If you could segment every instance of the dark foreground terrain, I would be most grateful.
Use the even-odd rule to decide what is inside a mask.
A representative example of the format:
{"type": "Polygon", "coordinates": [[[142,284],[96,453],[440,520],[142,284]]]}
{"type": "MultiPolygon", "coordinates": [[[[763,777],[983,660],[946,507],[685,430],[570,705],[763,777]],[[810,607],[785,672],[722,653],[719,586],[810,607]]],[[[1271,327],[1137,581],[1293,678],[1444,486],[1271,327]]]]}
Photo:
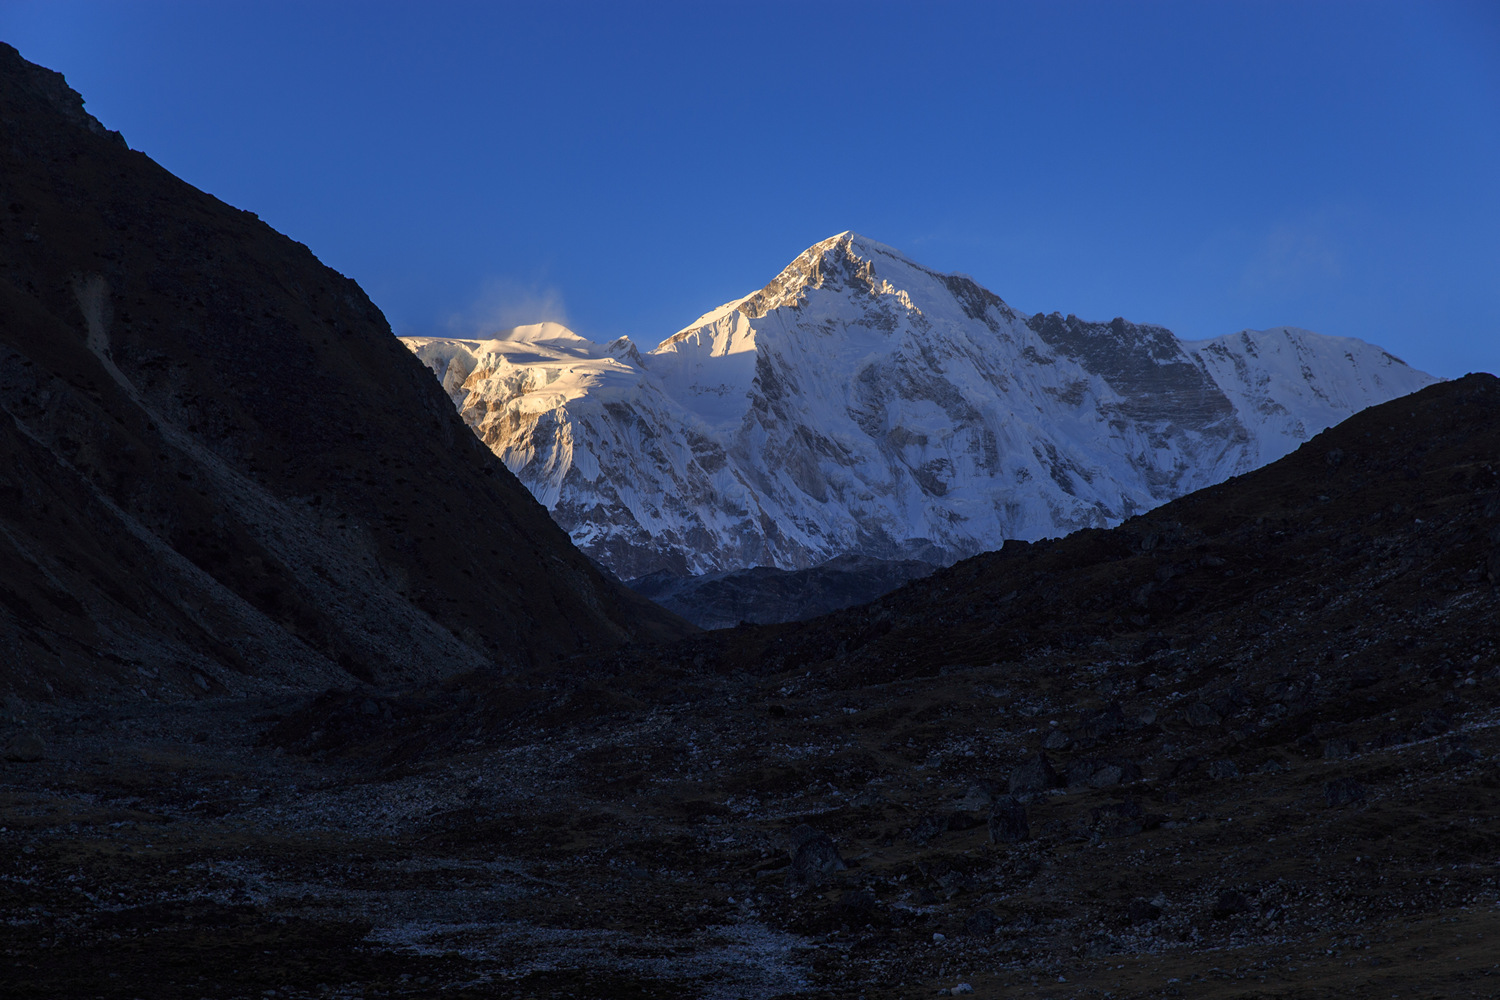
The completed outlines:
{"type": "Polygon", "coordinates": [[[976,997],[1489,997],[1500,994],[1500,603],[1500,381],[1473,375],[1364,412],[1280,462],[1122,525],[967,560],[871,604],[809,623],[737,629],[499,678],[469,675],[403,691],[351,688],[319,696],[8,705],[9,748],[0,770],[0,993],[31,997],[917,997],[970,989],[976,997]]]}

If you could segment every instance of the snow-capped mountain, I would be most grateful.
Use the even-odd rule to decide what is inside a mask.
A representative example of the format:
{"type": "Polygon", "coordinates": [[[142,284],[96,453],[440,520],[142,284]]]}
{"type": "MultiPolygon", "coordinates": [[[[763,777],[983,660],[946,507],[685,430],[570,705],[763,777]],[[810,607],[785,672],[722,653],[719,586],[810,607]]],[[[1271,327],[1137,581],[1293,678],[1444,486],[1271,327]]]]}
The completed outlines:
{"type": "Polygon", "coordinates": [[[966,276],[937,273],[874,241],[848,232],[811,246],[761,290],[706,314],[644,354],[628,338],[597,345],[554,323],[520,327],[483,341],[411,337],[405,343],[434,371],[471,428],[505,461],[587,553],[625,579],[653,572],[700,573],[760,565],[802,569],[845,553],[944,563],[999,546],[1005,538],[1033,539],[1110,523],[1271,461],[1363,407],[1409,393],[1437,381],[1369,343],[1283,327],[1185,343],[1163,328],[1126,322],[1092,323],[1058,314],[1023,316],[966,276]]]}

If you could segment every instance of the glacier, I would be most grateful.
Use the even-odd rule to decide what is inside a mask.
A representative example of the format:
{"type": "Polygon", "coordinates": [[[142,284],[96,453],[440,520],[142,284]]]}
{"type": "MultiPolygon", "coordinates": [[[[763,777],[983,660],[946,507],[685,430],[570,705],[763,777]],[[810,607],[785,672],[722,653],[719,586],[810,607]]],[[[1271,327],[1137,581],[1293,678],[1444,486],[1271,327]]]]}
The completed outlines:
{"type": "Polygon", "coordinates": [[[628,337],[596,344],[553,322],[517,327],[485,340],[404,336],[403,342],[434,372],[468,425],[504,461],[586,553],[623,579],[661,572],[690,575],[761,566],[800,570],[845,554],[946,564],[1015,539],[1031,540],[1115,523],[1179,496],[1264,465],[1353,413],[1438,381],[1369,343],[1285,327],[1185,342],[1163,327],[1049,314],[1022,315],[965,275],[934,272],[881,243],[847,232],[812,245],[761,290],[714,309],[644,353],[628,337]]]}

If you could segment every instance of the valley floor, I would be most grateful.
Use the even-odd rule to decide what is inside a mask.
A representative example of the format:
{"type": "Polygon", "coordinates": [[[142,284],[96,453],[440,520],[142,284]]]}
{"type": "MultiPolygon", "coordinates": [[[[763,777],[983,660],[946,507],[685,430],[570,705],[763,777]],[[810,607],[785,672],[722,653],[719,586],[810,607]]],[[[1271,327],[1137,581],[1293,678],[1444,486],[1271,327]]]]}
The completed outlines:
{"type": "MultiPolygon", "coordinates": [[[[471,693],[458,686],[405,697],[332,693],[316,701],[148,703],[117,709],[11,706],[10,731],[41,735],[10,744],[0,774],[1,994],[32,997],[921,997],[969,984],[975,997],[1482,997],[1500,993],[1500,770],[1495,708],[1388,739],[1347,727],[1351,742],[1278,742],[1274,727],[1239,737],[1170,722],[1171,695],[1124,692],[1122,718],[1058,728],[1046,682],[1013,695],[1014,670],[995,664],[914,682],[832,688],[802,676],[673,678],[671,699],[630,680],[471,693]],[[1037,792],[1026,806],[1030,840],[994,843],[986,823],[1000,761],[1028,761],[1055,727],[1051,763],[1075,785],[1037,792]],[[1088,745],[1139,768],[1082,777],[1088,745]],[[805,825],[831,837],[834,854],[793,850],[805,825]],[[1234,767],[1199,761],[1208,740],[1234,767]]],[[[1500,681],[1493,669],[1463,689],[1467,706],[1494,705],[1500,681]]]]}

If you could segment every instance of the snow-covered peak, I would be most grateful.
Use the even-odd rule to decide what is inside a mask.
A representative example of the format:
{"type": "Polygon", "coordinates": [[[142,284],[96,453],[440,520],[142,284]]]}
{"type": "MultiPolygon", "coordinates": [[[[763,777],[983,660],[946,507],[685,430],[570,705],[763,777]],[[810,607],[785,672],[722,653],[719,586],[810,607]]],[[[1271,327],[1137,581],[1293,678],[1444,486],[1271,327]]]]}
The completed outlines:
{"type": "Polygon", "coordinates": [[[490,340],[496,341],[522,343],[543,343],[552,342],[562,344],[591,343],[562,324],[554,322],[542,322],[540,323],[519,326],[497,332],[490,340]]]}
{"type": "MultiPolygon", "coordinates": [[[[1260,331],[1248,330],[1219,338],[1182,342],[1182,346],[1216,381],[1234,405],[1241,421],[1254,430],[1259,466],[1274,460],[1286,452],[1279,442],[1304,439],[1370,404],[1413,391],[1413,369],[1383,349],[1356,338],[1327,336],[1285,325],[1260,331]]],[[[1422,375],[1422,386],[1435,380],[1422,375]]]]}
{"type": "Polygon", "coordinates": [[[923,284],[923,276],[929,279],[942,277],[916,264],[895,249],[855,233],[847,231],[814,244],[796,257],[765,287],[733,305],[753,319],[777,308],[800,305],[811,290],[824,290],[857,296],[890,294],[923,284]]]}
{"type": "Polygon", "coordinates": [[[825,253],[829,251],[840,251],[852,257],[868,261],[883,257],[910,266],[920,267],[903,253],[893,247],[852,231],[845,231],[811,246],[806,253],[825,253]]]}
{"type": "Polygon", "coordinates": [[[1108,524],[1273,460],[1358,409],[1423,387],[1434,380],[1369,344],[1284,328],[1183,343],[1164,328],[1115,320],[1101,324],[1055,313],[1023,317],[967,276],[934,272],[875,240],[846,231],[806,249],[760,290],[715,309],[643,353],[626,339],[598,346],[554,324],[486,341],[407,340],[439,377],[475,431],[520,476],[585,551],[626,579],[655,571],[706,572],[761,565],[800,569],[843,554],[947,562],[1016,538],[1030,539],[1108,524]]]}

